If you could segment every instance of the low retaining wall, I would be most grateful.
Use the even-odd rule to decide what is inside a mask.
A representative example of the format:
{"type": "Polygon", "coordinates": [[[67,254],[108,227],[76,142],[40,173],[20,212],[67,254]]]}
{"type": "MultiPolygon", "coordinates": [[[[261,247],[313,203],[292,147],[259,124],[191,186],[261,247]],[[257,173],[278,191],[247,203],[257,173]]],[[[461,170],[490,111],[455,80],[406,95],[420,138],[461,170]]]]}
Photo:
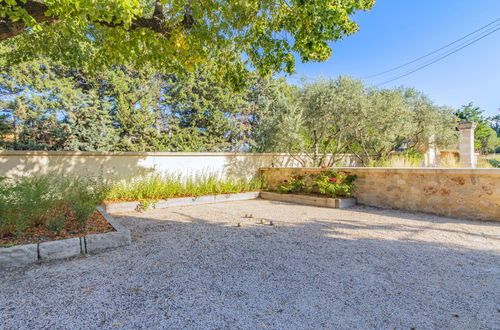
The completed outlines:
{"type": "MultiPolygon", "coordinates": [[[[500,169],[447,169],[425,168],[359,168],[345,167],[338,170],[357,175],[355,196],[359,204],[423,212],[460,218],[500,221],[500,169]]],[[[279,186],[282,181],[293,175],[302,175],[317,174],[327,169],[313,168],[261,168],[261,173],[271,190],[279,186]]]]}
{"type": "Polygon", "coordinates": [[[308,205],[331,208],[348,208],[356,205],[356,200],[353,198],[331,198],[324,196],[307,195],[293,194],[285,194],[270,192],[260,192],[260,198],[264,199],[277,201],[294,203],[308,205]]]}

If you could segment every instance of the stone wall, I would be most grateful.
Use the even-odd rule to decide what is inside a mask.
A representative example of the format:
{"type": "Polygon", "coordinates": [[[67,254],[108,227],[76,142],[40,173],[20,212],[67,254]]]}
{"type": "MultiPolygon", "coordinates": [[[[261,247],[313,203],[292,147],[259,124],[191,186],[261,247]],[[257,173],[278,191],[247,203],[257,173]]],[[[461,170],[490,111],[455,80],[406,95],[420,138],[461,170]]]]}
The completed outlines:
{"type": "MultiPolygon", "coordinates": [[[[447,169],[425,168],[339,168],[343,171],[357,175],[356,184],[357,189],[355,195],[359,204],[423,212],[460,218],[500,221],[500,169],[447,169]]],[[[268,183],[270,189],[274,189],[285,179],[293,175],[305,175],[318,173],[325,169],[313,168],[261,168],[261,173],[268,183]]]]}

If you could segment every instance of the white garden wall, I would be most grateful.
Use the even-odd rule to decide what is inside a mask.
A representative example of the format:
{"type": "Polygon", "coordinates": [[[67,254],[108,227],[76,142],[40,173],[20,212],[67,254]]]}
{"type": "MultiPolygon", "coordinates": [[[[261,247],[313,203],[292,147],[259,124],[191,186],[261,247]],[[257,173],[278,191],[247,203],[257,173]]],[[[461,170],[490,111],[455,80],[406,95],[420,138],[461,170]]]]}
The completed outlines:
{"type": "MultiPolygon", "coordinates": [[[[260,167],[291,167],[302,166],[296,159],[305,158],[298,155],[293,155],[273,153],[263,154],[237,153],[170,153],[156,152],[146,153],[124,152],[54,152],[32,151],[0,151],[0,176],[11,177],[17,177],[22,175],[54,173],[61,174],[95,175],[100,174],[108,178],[121,178],[132,177],[143,173],[158,172],[179,173],[185,175],[192,175],[197,173],[206,172],[218,173],[238,177],[250,177],[256,175],[260,167]]],[[[352,155],[345,155],[343,163],[346,166],[355,166],[355,160],[352,155]]]]}

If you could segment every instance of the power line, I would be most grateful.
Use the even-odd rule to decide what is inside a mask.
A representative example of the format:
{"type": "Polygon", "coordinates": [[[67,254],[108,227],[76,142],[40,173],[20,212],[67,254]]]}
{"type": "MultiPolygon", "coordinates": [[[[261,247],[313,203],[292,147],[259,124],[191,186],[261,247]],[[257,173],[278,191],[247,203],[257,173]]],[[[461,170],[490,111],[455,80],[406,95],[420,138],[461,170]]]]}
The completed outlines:
{"type": "Polygon", "coordinates": [[[452,51],[428,63],[422,65],[410,71],[408,71],[392,79],[383,82],[376,85],[377,87],[393,81],[399,79],[417,71],[418,71],[434,63],[445,58],[478,41],[495,32],[500,29],[500,27],[496,27],[494,30],[487,33],[452,51]]]}
{"type": "Polygon", "coordinates": [[[362,79],[366,79],[382,75],[396,70],[414,63],[424,58],[434,54],[460,41],[467,38],[472,35],[499,21],[500,21],[500,18],[497,19],[466,35],[452,42],[433,51],[417,58],[411,61],[395,67],[391,69],[371,75],[360,78],[362,79]]]}

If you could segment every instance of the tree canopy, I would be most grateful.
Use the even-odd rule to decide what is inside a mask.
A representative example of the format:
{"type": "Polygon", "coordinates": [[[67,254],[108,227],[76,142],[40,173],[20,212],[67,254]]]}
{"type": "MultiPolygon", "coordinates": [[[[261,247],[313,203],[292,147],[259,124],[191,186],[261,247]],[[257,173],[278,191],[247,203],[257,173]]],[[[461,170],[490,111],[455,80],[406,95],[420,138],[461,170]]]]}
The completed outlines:
{"type": "MultiPolygon", "coordinates": [[[[401,147],[419,152],[424,148],[431,135],[435,134],[439,145],[455,144],[457,119],[449,109],[438,107],[422,94],[412,89],[375,89],[365,87],[361,81],[348,77],[327,80],[320,79],[297,86],[287,84],[285,80],[269,76],[263,78],[256,74],[250,74],[245,88],[238,90],[229,87],[218,78],[213,67],[198,67],[195,71],[180,75],[159,73],[149,65],[137,70],[125,65],[111,67],[93,74],[66,66],[49,58],[41,57],[5,68],[0,75],[0,145],[6,149],[29,150],[135,151],[231,151],[307,153],[312,155],[312,164],[334,164],[342,153],[353,153],[364,165],[380,160],[401,147]]],[[[0,55],[9,49],[6,45],[0,44],[0,55]]]]}
{"type": "Polygon", "coordinates": [[[262,151],[306,153],[303,164],[320,165],[324,164],[333,165],[340,159],[342,153],[354,154],[362,165],[368,165],[382,161],[392,152],[403,149],[413,152],[420,152],[425,150],[433,134],[441,148],[456,144],[457,138],[455,128],[457,120],[450,108],[437,106],[423,94],[411,88],[383,89],[366,88],[361,81],[350,77],[340,77],[336,79],[317,79],[287,93],[281,92],[271,104],[272,109],[261,122],[256,131],[256,150],[262,151]],[[337,155],[332,158],[329,154],[337,155]]]}
{"type": "Polygon", "coordinates": [[[255,68],[264,73],[282,71],[293,72],[295,64],[293,52],[298,53],[302,61],[323,61],[329,58],[332,51],[327,42],[341,39],[356,32],[359,26],[350,18],[357,11],[370,9],[376,0],[211,0],[201,1],[179,0],[100,0],[7,0],[0,3],[0,40],[7,40],[20,35],[10,61],[19,61],[34,56],[45,55],[72,67],[103,67],[127,63],[139,67],[147,63],[157,70],[192,70],[200,63],[217,67],[227,79],[239,79],[248,68],[255,68]]]}
{"type": "Polygon", "coordinates": [[[475,106],[473,102],[471,102],[463,106],[455,112],[456,116],[465,121],[473,121],[477,123],[475,130],[474,140],[475,148],[482,153],[487,153],[494,152],[500,148],[500,139],[497,135],[497,131],[495,129],[495,117],[491,118],[484,115],[484,111],[479,107],[475,106]]]}
{"type": "MultiPolygon", "coordinates": [[[[47,58],[40,58],[7,67],[0,75],[0,129],[4,138],[4,147],[16,149],[40,150],[135,151],[231,151],[240,150],[248,137],[249,119],[246,113],[251,110],[244,98],[250,90],[236,91],[219,81],[211,68],[199,68],[194,72],[182,75],[162,74],[147,66],[138,71],[126,66],[115,66],[95,74],[86,74],[83,70],[73,69],[47,58]]],[[[260,79],[253,75],[248,83],[254,84],[260,79]]],[[[0,55],[5,47],[0,44],[0,55]]]]}

